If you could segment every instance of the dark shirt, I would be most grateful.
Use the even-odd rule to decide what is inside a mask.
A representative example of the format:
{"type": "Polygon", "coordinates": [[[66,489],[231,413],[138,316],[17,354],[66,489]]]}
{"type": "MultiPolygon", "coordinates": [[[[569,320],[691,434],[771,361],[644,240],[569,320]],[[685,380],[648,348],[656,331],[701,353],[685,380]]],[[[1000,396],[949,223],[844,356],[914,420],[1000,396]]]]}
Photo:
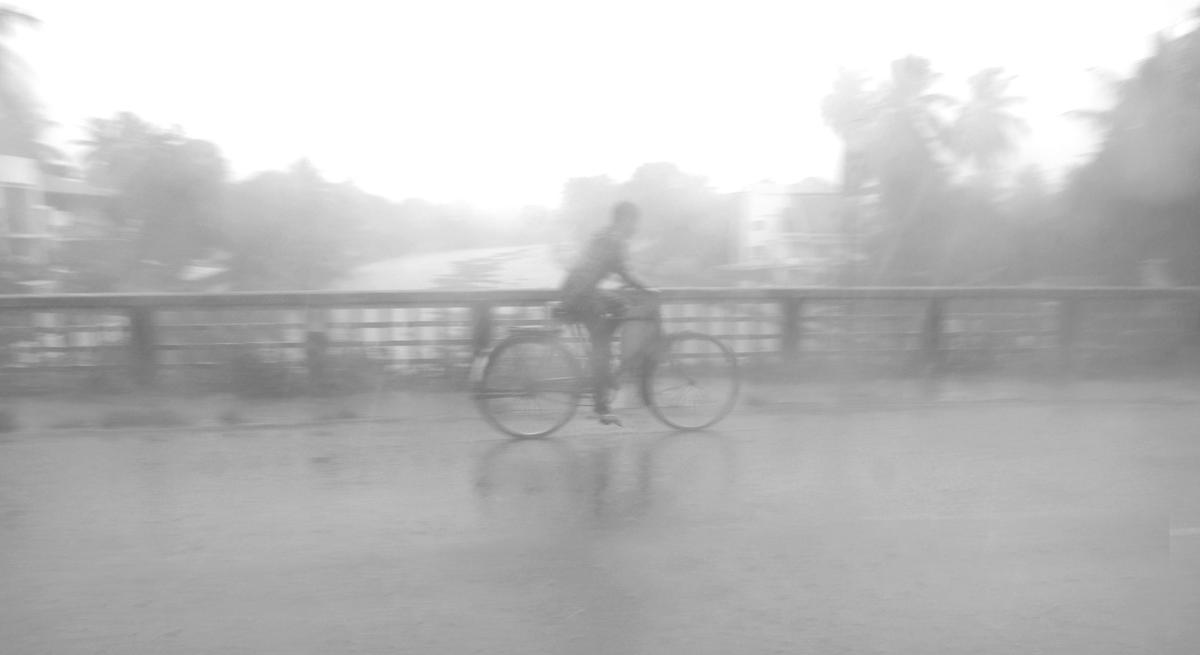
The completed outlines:
{"type": "Polygon", "coordinates": [[[618,236],[610,227],[600,231],[593,236],[579,259],[570,271],[561,288],[568,299],[590,294],[610,275],[618,275],[630,283],[636,285],[627,270],[627,248],[626,241],[618,236]]]}

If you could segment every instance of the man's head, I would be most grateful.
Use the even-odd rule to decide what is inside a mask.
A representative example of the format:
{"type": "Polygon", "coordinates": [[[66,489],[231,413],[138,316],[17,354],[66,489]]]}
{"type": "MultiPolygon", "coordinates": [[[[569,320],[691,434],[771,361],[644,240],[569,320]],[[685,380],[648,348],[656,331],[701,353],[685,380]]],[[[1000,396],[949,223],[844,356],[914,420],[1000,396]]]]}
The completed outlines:
{"type": "Polygon", "coordinates": [[[624,201],[618,203],[613,207],[611,220],[613,229],[623,238],[630,238],[636,230],[637,224],[640,217],[640,212],[637,206],[630,202],[624,201]]]}

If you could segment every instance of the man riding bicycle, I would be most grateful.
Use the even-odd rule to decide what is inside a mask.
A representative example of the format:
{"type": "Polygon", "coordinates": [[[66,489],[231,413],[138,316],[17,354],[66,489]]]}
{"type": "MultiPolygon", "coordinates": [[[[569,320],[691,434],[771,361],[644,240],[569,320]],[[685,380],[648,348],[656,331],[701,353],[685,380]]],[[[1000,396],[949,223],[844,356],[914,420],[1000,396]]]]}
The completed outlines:
{"type": "Polygon", "coordinates": [[[627,286],[643,291],[650,291],[647,287],[631,275],[627,267],[628,242],[635,233],[640,214],[637,206],[629,202],[621,202],[613,206],[610,225],[593,235],[579,259],[569,272],[561,288],[564,312],[569,319],[584,324],[591,342],[591,365],[593,373],[593,392],[595,412],[602,424],[620,424],[609,405],[609,390],[616,388],[611,367],[613,338],[622,318],[629,311],[630,303],[618,293],[600,288],[601,283],[611,276],[618,276],[627,286]]]}

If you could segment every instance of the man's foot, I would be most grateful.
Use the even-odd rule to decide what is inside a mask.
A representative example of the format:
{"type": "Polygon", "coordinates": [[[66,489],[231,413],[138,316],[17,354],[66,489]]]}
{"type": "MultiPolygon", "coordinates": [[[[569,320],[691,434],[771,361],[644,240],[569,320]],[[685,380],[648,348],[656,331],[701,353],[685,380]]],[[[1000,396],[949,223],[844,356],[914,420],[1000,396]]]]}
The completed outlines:
{"type": "Polygon", "coordinates": [[[603,425],[615,425],[618,427],[623,427],[623,426],[619,418],[615,414],[609,413],[602,413],[597,415],[599,422],[603,425]]]}

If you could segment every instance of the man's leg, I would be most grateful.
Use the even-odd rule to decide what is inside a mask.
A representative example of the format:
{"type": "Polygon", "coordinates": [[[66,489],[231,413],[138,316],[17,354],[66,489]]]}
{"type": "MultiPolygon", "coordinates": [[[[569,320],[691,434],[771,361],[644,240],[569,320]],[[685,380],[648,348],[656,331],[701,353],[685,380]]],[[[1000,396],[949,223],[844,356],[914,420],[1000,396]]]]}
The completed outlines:
{"type": "Polygon", "coordinates": [[[596,414],[602,415],[611,413],[609,402],[609,394],[612,383],[612,374],[611,367],[613,338],[617,324],[613,321],[602,316],[593,316],[586,325],[592,345],[591,352],[591,364],[593,376],[593,395],[596,414]]]}

